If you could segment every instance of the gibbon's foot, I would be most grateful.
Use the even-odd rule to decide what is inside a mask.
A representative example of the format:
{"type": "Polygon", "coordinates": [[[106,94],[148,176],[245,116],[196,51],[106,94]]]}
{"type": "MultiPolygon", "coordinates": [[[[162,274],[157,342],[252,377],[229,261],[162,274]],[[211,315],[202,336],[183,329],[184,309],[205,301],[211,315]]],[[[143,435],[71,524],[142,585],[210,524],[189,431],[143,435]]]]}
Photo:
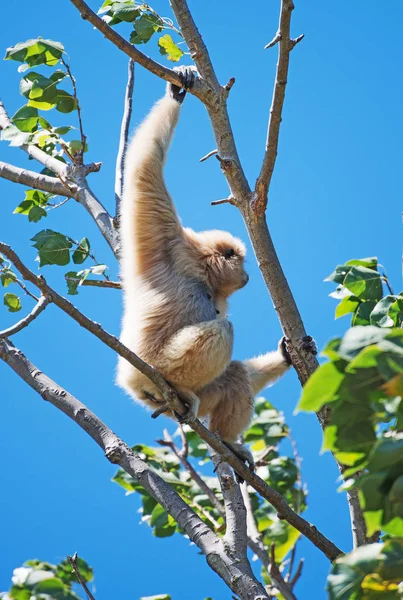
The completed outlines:
{"type": "MultiPolygon", "coordinates": [[[[248,463],[250,471],[255,471],[255,464],[253,456],[251,452],[244,444],[237,442],[227,442],[223,440],[223,442],[229,449],[233,451],[236,456],[241,459],[244,463],[248,463]]],[[[244,480],[239,474],[235,472],[236,480],[240,485],[244,480]]]]}
{"type": "Polygon", "coordinates": [[[182,402],[187,408],[187,410],[184,414],[180,415],[176,412],[174,413],[176,418],[180,424],[190,424],[196,420],[198,412],[199,406],[199,399],[195,394],[194,397],[182,392],[177,392],[178,396],[182,402]]]}
{"type": "Polygon", "coordinates": [[[180,67],[175,67],[174,69],[178,74],[181,81],[181,88],[175,85],[170,83],[168,85],[168,91],[171,97],[177,101],[180,105],[182,103],[185,97],[187,91],[193,87],[196,76],[195,71],[195,67],[191,66],[182,66],[180,67]]]}
{"type": "MultiPolygon", "coordinates": [[[[316,355],[318,352],[315,340],[310,336],[304,336],[302,339],[302,346],[303,350],[312,354],[316,355]]],[[[289,339],[283,336],[280,341],[278,347],[288,365],[292,364],[291,358],[288,349],[287,344],[289,343],[289,339]]]]}
{"type": "Polygon", "coordinates": [[[307,335],[309,336],[304,336],[302,339],[302,346],[305,351],[309,352],[314,355],[318,354],[318,351],[317,346],[315,341],[312,337],[312,336],[307,335]]]}

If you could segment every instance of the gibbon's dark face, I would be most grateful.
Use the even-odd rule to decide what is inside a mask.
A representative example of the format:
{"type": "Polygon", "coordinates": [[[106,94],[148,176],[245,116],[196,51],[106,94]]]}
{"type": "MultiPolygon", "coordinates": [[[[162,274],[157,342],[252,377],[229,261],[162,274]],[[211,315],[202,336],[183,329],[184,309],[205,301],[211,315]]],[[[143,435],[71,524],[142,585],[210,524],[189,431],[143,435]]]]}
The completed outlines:
{"type": "Polygon", "coordinates": [[[241,241],[227,232],[214,230],[215,231],[202,232],[203,244],[207,249],[205,257],[208,277],[211,287],[220,295],[227,297],[237,290],[242,288],[247,284],[249,277],[244,269],[245,247],[241,241]]]}

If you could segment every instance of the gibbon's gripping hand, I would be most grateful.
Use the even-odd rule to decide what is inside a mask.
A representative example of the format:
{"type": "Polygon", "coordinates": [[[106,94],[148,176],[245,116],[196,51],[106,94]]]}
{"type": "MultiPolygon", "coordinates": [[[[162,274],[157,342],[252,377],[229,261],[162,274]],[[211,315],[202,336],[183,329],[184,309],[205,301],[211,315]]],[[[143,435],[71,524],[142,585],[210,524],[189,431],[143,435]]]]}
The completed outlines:
{"type": "MultiPolygon", "coordinates": [[[[305,351],[310,353],[316,355],[318,352],[315,340],[310,336],[304,336],[302,339],[302,347],[305,351]]],[[[280,341],[278,347],[288,365],[292,364],[291,358],[288,349],[287,344],[288,340],[284,335],[280,341]]]]}
{"type": "Polygon", "coordinates": [[[167,88],[167,93],[175,100],[181,105],[186,95],[187,90],[191,89],[193,87],[196,76],[196,72],[195,67],[191,66],[183,66],[179,67],[175,67],[173,71],[177,72],[181,81],[181,88],[169,82],[167,88]]]}

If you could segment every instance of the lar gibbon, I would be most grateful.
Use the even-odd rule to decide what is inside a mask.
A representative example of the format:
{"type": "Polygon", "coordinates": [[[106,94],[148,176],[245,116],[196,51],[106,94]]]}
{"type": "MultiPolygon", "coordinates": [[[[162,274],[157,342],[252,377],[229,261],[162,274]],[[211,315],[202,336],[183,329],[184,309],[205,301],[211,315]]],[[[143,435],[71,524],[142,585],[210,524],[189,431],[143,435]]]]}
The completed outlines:
{"type": "MultiPolygon", "coordinates": [[[[136,133],[128,149],[125,166],[125,177],[120,219],[121,245],[121,272],[124,295],[124,310],[121,341],[143,359],[158,369],[168,382],[174,386],[189,408],[181,422],[190,422],[197,417],[210,416],[210,430],[218,433],[227,442],[234,442],[248,425],[252,417],[254,395],[270,382],[282,375],[291,365],[284,338],[276,351],[244,362],[231,361],[233,342],[233,328],[227,317],[227,298],[247,283],[248,277],[244,269],[245,245],[227,232],[214,230],[197,233],[191,229],[182,227],[163,179],[163,167],[184,96],[194,80],[193,70],[189,68],[180,73],[184,89],[168,83],[166,95],[154,107],[136,133]]],[[[120,356],[116,382],[133,397],[154,409],[160,407],[163,401],[160,393],[151,381],[120,356]]]]}

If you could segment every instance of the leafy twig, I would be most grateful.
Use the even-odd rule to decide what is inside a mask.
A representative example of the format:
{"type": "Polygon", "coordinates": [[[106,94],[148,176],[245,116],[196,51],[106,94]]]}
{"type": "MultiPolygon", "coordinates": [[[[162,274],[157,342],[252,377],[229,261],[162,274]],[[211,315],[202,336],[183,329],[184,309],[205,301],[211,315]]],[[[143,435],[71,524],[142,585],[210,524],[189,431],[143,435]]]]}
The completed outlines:
{"type": "Polygon", "coordinates": [[[86,143],[86,137],[83,130],[82,117],[81,113],[81,109],[77,94],[76,81],[72,73],[69,65],[67,61],[66,62],[62,55],[61,61],[64,66],[71,81],[73,90],[73,96],[75,100],[79,125],[80,134],[81,142],[81,149],[77,155],[78,159],[76,159],[79,164],[83,165],[84,161],[84,155],[86,143]]]}

